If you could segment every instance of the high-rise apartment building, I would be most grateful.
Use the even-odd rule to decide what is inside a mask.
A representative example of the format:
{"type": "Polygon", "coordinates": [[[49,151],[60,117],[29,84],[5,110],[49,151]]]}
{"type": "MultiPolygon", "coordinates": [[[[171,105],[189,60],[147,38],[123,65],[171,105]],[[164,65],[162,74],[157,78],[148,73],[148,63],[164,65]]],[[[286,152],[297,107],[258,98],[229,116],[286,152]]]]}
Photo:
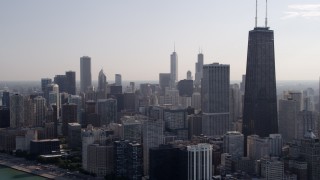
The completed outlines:
{"type": "Polygon", "coordinates": [[[46,106],[46,102],[45,98],[44,98],[40,96],[39,96],[35,98],[34,97],[33,101],[35,108],[35,123],[32,125],[35,126],[40,127],[44,125],[46,118],[46,113],[47,111],[46,106]]]}
{"type": "Polygon", "coordinates": [[[80,91],[82,92],[86,92],[88,88],[88,87],[92,86],[91,71],[91,58],[87,56],[84,56],[80,58],[80,91]]]}
{"type": "Polygon", "coordinates": [[[203,67],[203,75],[201,89],[202,93],[201,94],[202,103],[203,121],[203,134],[210,136],[220,136],[226,133],[230,128],[229,94],[230,78],[230,66],[217,63],[205,65],[203,67]]]}
{"type": "Polygon", "coordinates": [[[24,121],[24,98],[22,95],[18,94],[12,94],[14,95],[10,96],[10,127],[12,128],[16,128],[23,127],[25,122],[24,121]]]}

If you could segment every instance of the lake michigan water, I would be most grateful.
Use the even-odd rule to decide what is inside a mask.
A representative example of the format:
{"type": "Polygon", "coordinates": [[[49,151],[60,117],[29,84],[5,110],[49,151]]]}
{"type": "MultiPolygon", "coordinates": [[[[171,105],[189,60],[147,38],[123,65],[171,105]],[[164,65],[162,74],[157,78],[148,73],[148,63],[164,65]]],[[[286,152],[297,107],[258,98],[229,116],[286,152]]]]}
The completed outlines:
{"type": "Polygon", "coordinates": [[[27,173],[20,171],[4,166],[0,165],[0,179],[3,180],[21,180],[44,180],[47,178],[45,178],[28,173],[27,173]]]}

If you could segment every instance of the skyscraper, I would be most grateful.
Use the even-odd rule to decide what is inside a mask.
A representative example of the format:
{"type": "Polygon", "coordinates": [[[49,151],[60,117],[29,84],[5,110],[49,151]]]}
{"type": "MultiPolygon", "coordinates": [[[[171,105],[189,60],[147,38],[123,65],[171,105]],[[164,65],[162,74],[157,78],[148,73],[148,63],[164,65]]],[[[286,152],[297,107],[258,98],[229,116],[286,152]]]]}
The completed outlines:
{"type": "Polygon", "coordinates": [[[106,76],[104,72],[103,73],[103,69],[101,69],[99,73],[98,80],[98,87],[97,91],[101,92],[105,92],[106,90],[107,77],[106,76]]]}
{"type": "Polygon", "coordinates": [[[67,93],[72,95],[76,95],[76,73],[73,71],[67,71],[66,74],[66,91],[67,93]]]}
{"type": "Polygon", "coordinates": [[[171,88],[175,88],[175,84],[178,80],[178,57],[176,51],[175,53],[175,48],[174,51],[171,55],[170,58],[171,63],[170,61],[170,63],[171,67],[170,65],[171,82],[171,88]]]}
{"type": "Polygon", "coordinates": [[[230,74],[230,66],[217,63],[212,63],[214,64],[204,65],[203,70],[203,76],[201,84],[201,92],[202,90],[201,99],[203,115],[203,134],[210,136],[220,136],[225,134],[229,130],[230,126],[230,122],[229,118],[230,114],[229,108],[230,74]]]}
{"type": "Polygon", "coordinates": [[[115,74],[115,85],[118,86],[122,86],[122,79],[121,74],[115,74]]]}
{"type": "Polygon", "coordinates": [[[257,27],[257,22],[255,28],[249,32],[247,62],[245,86],[244,108],[243,117],[243,133],[245,137],[249,135],[256,134],[262,137],[266,137],[270,134],[278,133],[277,105],[276,88],[275,62],[274,39],[274,32],[267,27],[267,17],[265,27],[257,27]]]}
{"type": "Polygon", "coordinates": [[[196,64],[195,65],[195,79],[194,83],[196,87],[197,86],[201,85],[201,80],[203,76],[203,69],[204,59],[204,55],[201,53],[199,53],[198,56],[198,60],[196,64]]]}
{"type": "Polygon", "coordinates": [[[80,58],[80,90],[81,92],[85,92],[86,91],[88,87],[92,86],[91,71],[91,58],[87,56],[84,56],[80,58]]]}
{"type": "Polygon", "coordinates": [[[45,92],[46,90],[47,85],[51,84],[52,83],[52,79],[48,78],[42,78],[41,81],[41,86],[42,92],[45,92]]]}

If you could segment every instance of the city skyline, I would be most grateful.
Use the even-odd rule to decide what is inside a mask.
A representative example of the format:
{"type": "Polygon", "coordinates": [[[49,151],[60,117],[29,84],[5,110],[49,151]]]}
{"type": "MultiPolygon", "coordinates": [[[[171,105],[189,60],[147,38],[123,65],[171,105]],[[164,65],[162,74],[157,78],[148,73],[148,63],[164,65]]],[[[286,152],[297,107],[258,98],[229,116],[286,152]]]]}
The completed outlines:
{"type": "MultiPolygon", "coordinates": [[[[132,2],[106,2],[92,3],[81,1],[43,3],[35,0],[35,3],[10,1],[6,2],[0,7],[1,11],[0,20],[4,23],[0,31],[3,37],[0,46],[0,62],[7,67],[0,70],[0,81],[37,80],[41,77],[51,77],[69,70],[76,71],[76,80],[80,81],[80,72],[79,57],[88,56],[92,58],[92,79],[97,81],[99,72],[103,67],[108,80],[112,82],[114,74],[121,74],[124,80],[158,80],[159,73],[170,73],[170,55],[174,50],[174,41],[176,45],[176,51],[179,57],[178,80],[185,79],[188,70],[195,74],[195,63],[200,48],[204,55],[204,64],[210,64],[216,62],[230,65],[231,80],[240,80],[242,74],[245,74],[247,45],[247,31],[254,27],[255,2],[253,0],[221,2],[217,1],[205,1],[201,3],[189,2],[184,3],[167,1],[157,2],[138,1],[132,2]]],[[[276,74],[278,80],[315,80],[319,78],[317,58],[320,55],[316,48],[319,44],[315,29],[319,28],[320,12],[320,4],[314,0],[307,1],[293,0],[275,1],[269,0],[269,24],[275,32],[276,74]]],[[[258,26],[264,25],[265,1],[259,1],[258,26]]]]}

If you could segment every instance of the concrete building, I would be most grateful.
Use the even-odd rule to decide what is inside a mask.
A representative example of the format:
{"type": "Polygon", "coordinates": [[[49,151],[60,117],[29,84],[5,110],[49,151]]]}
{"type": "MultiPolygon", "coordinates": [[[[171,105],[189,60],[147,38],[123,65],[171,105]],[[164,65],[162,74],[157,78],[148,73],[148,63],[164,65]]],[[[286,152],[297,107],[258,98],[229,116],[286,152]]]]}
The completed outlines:
{"type": "Polygon", "coordinates": [[[197,88],[198,87],[201,85],[201,80],[203,76],[203,68],[204,60],[204,56],[203,54],[199,52],[198,56],[197,61],[195,64],[195,79],[194,84],[197,88]]]}
{"type": "Polygon", "coordinates": [[[230,114],[229,97],[230,75],[230,65],[224,65],[217,63],[212,64],[204,65],[203,70],[203,76],[201,88],[202,94],[201,92],[203,119],[203,134],[210,136],[221,136],[227,132],[230,128],[231,123],[230,122],[230,114]]]}
{"type": "Polygon", "coordinates": [[[122,78],[121,74],[115,74],[115,85],[118,86],[122,86],[122,78]]]}
{"type": "Polygon", "coordinates": [[[170,84],[171,80],[171,74],[169,73],[160,73],[159,76],[159,81],[160,91],[160,95],[163,96],[165,95],[165,89],[169,87],[170,87],[171,83],[170,84]]]}
{"type": "Polygon", "coordinates": [[[174,110],[169,109],[165,109],[163,113],[164,113],[164,115],[163,119],[165,123],[165,127],[167,131],[174,132],[177,136],[178,139],[183,140],[187,140],[189,136],[188,135],[188,127],[187,114],[187,110],[185,109],[172,109],[174,110]]]}

